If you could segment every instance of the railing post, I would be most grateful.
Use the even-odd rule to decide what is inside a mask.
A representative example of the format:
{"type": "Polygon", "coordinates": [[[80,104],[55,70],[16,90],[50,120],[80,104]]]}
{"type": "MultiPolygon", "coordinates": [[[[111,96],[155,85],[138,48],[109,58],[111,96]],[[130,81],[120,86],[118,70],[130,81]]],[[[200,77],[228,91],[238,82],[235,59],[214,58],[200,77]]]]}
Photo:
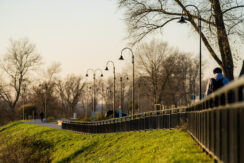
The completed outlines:
{"type": "Polygon", "coordinates": [[[238,162],[238,153],[240,149],[239,147],[240,143],[238,139],[239,134],[238,136],[239,129],[238,122],[238,114],[239,110],[237,109],[231,109],[229,110],[230,114],[229,115],[230,119],[229,123],[230,125],[230,129],[229,134],[230,144],[229,148],[230,148],[229,150],[230,154],[229,158],[229,162],[238,162]]]}

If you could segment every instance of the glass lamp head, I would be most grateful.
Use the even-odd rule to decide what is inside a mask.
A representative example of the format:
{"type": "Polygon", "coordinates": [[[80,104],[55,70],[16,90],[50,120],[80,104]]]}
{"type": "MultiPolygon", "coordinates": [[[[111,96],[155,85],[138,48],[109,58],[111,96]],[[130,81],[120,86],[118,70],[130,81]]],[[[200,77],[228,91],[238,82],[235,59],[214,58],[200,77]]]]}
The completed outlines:
{"type": "Polygon", "coordinates": [[[121,55],[119,59],[120,60],[124,60],[123,56],[121,55]]]}
{"type": "Polygon", "coordinates": [[[186,21],[183,15],[182,15],[179,21],[177,22],[182,24],[186,23],[186,21]]]}

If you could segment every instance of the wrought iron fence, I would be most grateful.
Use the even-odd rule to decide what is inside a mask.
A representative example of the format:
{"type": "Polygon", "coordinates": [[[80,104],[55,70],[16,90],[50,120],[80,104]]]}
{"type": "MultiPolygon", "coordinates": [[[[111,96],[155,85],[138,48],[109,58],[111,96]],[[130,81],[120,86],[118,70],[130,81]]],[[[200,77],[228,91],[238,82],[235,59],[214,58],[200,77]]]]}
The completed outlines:
{"type": "Polygon", "coordinates": [[[142,130],[161,129],[165,129],[176,128],[176,126],[179,126],[187,120],[186,116],[187,114],[181,110],[186,110],[182,108],[181,108],[179,109],[169,109],[165,110],[148,112],[135,115],[133,117],[131,116],[119,118],[107,120],[91,122],[82,122],[84,123],[76,122],[62,123],[62,128],[76,131],[80,132],[95,133],[105,133],[118,132],[131,131],[142,130]]]}
{"type": "Polygon", "coordinates": [[[197,104],[186,109],[187,114],[188,128],[188,132],[198,141],[200,145],[214,157],[219,161],[228,162],[244,162],[244,100],[243,96],[244,92],[244,78],[242,78],[236,81],[235,81],[224,88],[214,93],[208,97],[204,99],[197,104]]]}
{"type": "Polygon", "coordinates": [[[161,129],[168,129],[175,128],[187,122],[188,126],[188,131],[195,140],[217,161],[230,162],[237,162],[241,163],[244,162],[244,88],[244,77],[241,78],[233,82],[221,89],[213,93],[209,96],[195,104],[187,107],[142,113],[137,115],[101,121],[81,123],[76,122],[64,123],[62,124],[62,128],[80,132],[93,133],[103,133],[118,132],[142,130],[161,129]]]}

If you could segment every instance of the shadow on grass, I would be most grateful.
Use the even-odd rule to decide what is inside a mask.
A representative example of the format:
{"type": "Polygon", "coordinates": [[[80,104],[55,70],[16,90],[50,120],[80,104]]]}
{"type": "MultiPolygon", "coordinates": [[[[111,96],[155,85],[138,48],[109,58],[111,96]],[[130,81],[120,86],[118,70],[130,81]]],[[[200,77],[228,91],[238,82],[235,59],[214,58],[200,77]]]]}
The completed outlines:
{"type": "Polygon", "coordinates": [[[18,125],[24,123],[22,122],[14,122],[13,124],[6,127],[4,125],[0,130],[0,132],[4,132],[3,131],[18,125]]]}
{"type": "Polygon", "coordinates": [[[78,150],[66,157],[59,161],[57,162],[60,163],[64,163],[69,162],[75,158],[80,154],[84,152],[89,149],[93,148],[94,147],[98,144],[97,140],[96,142],[92,142],[94,143],[87,145],[89,146],[84,146],[84,147],[78,150]]]}

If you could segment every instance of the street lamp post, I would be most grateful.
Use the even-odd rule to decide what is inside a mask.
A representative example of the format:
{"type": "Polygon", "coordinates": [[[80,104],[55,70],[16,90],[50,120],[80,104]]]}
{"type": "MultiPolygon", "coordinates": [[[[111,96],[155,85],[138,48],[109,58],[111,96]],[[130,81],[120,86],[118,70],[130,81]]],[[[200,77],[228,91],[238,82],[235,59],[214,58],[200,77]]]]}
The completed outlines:
{"type": "Polygon", "coordinates": [[[85,119],[87,119],[88,111],[89,100],[90,94],[90,90],[91,88],[89,84],[91,83],[87,83],[87,93],[86,97],[87,95],[86,100],[86,108],[85,115],[85,119]]]}
{"type": "Polygon", "coordinates": [[[45,107],[44,105],[45,109],[45,111],[44,109],[45,113],[45,118],[47,121],[47,96],[48,86],[46,82],[44,86],[45,86],[45,107]]]}
{"type": "Polygon", "coordinates": [[[115,89],[115,83],[116,79],[115,74],[115,65],[113,61],[107,61],[105,71],[106,71],[110,70],[108,69],[108,65],[110,62],[113,66],[113,73],[114,77],[113,88],[113,118],[115,118],[115,92],[116,94],[115,89]]]}
{"type": "MultiPolygon", "coordinates": [[[[200,54],[199,58],[200,56],[199,61],[200,62],[199,65],[200,63],[199,77],[200,89],[199,87],[200,91],[200,94],[199,99],[201,100],[202,97],[200,96],[202,95],[201,90],[201,80],[202,82],[201,75],[201,67],[202,59],[201,54],[202,56],[201,52],[202,54],[201,49],[202,49],[201,45],[202,47],[201,42],[201,38],[202,34],[201,29],[201,17],[199,9],[194,5],[186,5],[185,8],[188,7],[193,7],[197,10],[198,14],[198,24],[200,39],[200,45],[199,56],[200,54]]],[[[185,19],[183,15],[184,10],[182,10],[182,15],[179,21],[177,22],[182,23],[186,23],[185,19]]]]}
{"type": "MultiPolygon", "coordinates": [[[[47,98],[48,88],[48,84],[44,82],[41,84],[39,84],[40,89],[41,91],[41,95],[44,96],[44,118],[47,119],[47,98]]],[[[42,110],[42,115],[43,113],[43,108],[42,110]]]]}
{"type": "Polygon", "coordinates": [[[102,82],[102,88],[101,92],[102,98],[102,105],[101,112],[103,117],[103,109],[104,105],[103,107],[104,103],[104,100],[105,102],[104,97],[104,87],[102,82]]]}
{"type": "Polygon", "coordinates": [[[26,96],[25,98],[26,94],[25,96],[26,90],[26,84],[24,84],[23,87],[24,94],[23,103],[24,103],[23,108],[23,121],[25,118],[25,104],[26,96]]]}
{"type": "Polygon", "coordinates": [[[99,76],[103,77],[103,74],[101,69],[95,69],[95,70],[88,68],[90,69],[87,69],[86,77],[88,77],[88,74],[90,70],[93,74],[93,112],[94,116],[93,114],[94,121],[95,119],[95,91],[96,91],[95,87],[96,73],[98,71],[102,74],[99,76]]]}
{"type": "Polygon", "coordinates": [[[120,60],[124,60],[123,55],[122,55],[124,50],[129,50],[131,52],[132,58],[133,71],[132,78],[132,118],[134,115],[134,100],[135,102],[134,97],[134,55],[132,50],[131,49],[131,48],[126,47],[121,50],[121,55],[119,59],[120,60]]]}
{"type": "Polygon", "coordinates": [[[121,112],[123,109],[123,77],[126,77],[126,80],[130,80],[129,79],[127,74],[123,74],[125,75],[120,77],[121,91],[121,97],[120,101],[121,105],[120,104],[121,108],[121,112]]]}
{"type": "Polygon", "coordinates": [[[111,96],[112,91],[111,91],[110,87],[107,87],[106,90],[106,108],[109,108],[110,109],[111,104],[109,100],[111,96]]]}
{"type": "Polygon", "coordinates": [[[103,111],[104,113],[103,109],[104,111],[104,100],[105,102],[104,92],[103,81],[101,84],[102,89],[101,87],[101,90],[97,88],[98,95],[99,94],[100,94],[102,98],[101,112],[102,116],[104,116],[103,111]]]}
{"type": "Polygon", "coordinates": [[[138,113],[140,113],[140,85],[141,87],[140,83],[141,84],[139,80],[138,87],[138,113]]]}
{"type": "Polygon", "coordinates": [[[141,111],[140,107],[140,103],[141,89],[142,88],[146,86],[145,81],[143,81],[143,77],[139,77],[138,82],[137,80],[138,84],[138,93],[137,91],[138,95],[138,113],[142,112],[141,111]]]}

